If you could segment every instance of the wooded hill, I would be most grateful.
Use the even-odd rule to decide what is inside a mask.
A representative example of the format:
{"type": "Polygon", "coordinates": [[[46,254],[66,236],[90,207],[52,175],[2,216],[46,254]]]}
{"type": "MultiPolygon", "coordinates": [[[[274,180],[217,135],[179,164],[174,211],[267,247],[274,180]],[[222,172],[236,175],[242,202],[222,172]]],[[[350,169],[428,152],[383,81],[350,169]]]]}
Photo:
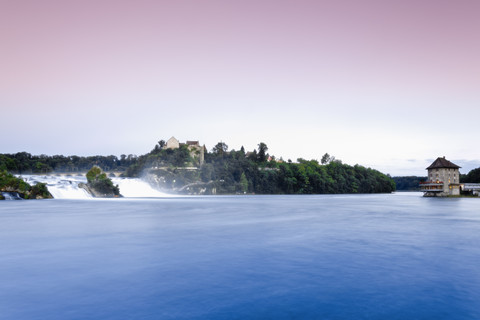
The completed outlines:
{"type": "Polygon", "coordinates": [[[395,184],[390,177],[375,170],[358,165],[350,166],[326,154],[322,157],[321,164],[316,160],[297,159],[297,162],[278,160],[268,154],[268,148],[265,143],[260,143],[257,150],[246,153],[243,147],[238,151],[232,150],[228,151],[228,146],[220,141],[210,152],[205,151],[205,162],[197,171],[181,170],[182,167],[194,166],[198,161],[189,151],[187,146],[182,146],[178,149],[166,149],[157,145],[150,153],[139,157],[137,162],[126,170],[126,175],[133,177],[143,175],[146,170],[162,176],[165,187],[180,189],[184,186],[196,183],[202,183],[214,186],[217,194],[251,193],[260,194],[324,194],[347,193],[388,193],[395,190],[395,184]],[[163,168],[155,170],[151,168],[163,168]]]}
{"type": "Polygon", "coordinates": [[[161,177],[165,187],[179,190],[190,184],[207,184],[215,189],[216,194],[254,193],[259,194],[327,194],[350,193],[388,193],[395,190],[395,184],[392,178],[376,170],[357,165],[351,166],[325,154],[320,161],[299,159],[295,162],[279,160],[267,153],[269,147],[264,143],[260,143],[257,150],[247,153],[242,146],[240,151],[228,150],[226,143],[220,142],[209,152],[205,149],[205,160],[201,167],[195,155],[184,145],[177,149],[166,149],[163,139],[151,152],[141,156],[123,155],[119,158],[112,156],[100,156],[86,157],[57,155],[53,156],[34,156],[25,152],[14,154],[0,154],[0,169],[18,174],[60,172],[87,172],[94,164],[106,171],[121,171],[125,177],[140,177],[147,171],[161,177]],[[195,170],[181,170],[193,166],[199,167],[195,170]]]}

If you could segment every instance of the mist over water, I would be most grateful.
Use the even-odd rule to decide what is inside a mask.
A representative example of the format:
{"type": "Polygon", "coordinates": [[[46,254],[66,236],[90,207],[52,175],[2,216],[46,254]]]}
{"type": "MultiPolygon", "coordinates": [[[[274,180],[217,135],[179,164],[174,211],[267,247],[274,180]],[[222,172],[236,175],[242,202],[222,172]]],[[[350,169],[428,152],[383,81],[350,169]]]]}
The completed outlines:
{"type": "Polygon", "coordinates": [[[113,183],[119,186],[121,194],[125,197],[162,197],[173,196],[155,189],[147,182],[139,178],[112,178],[113,183]]]}
{"type": "MultiPolygon", "coordinates": [[[[50,175],[23,175],[22,177],[29,183],[33,185],[38,182],[46,183],[49,191],[55,199],[91,199],[93,198],[85,189],[77,187],[79,183],[87,183],[86,177],[83,175],[72,176],[50,175]]],[[[172,196],[155,189],[147,182],[138,178],[124,178],[114,177],[111,178],[114,185],[118,185],[120,189],[120,193],[125,197],[161,197],[172,196]]]]}
{"type": "Polygon", "coordinates": [[[478,199],[422,199],[420,192],[389,195],[246,196],[223,196],[144,199],[5,201],[0,204],[0,319],[480,319],[480,281],[480,220],[478,199]]]}
{"type": "Polygon", "coordinates": [[[85,177],[80,175],[76,176],[72,176],[38,175],[24,175],[20,177],[25,179],[27,183],[33,185],[39,182],[47,184],[47,188],[55,199],[89,199],[93,197],[84,189],[78,187],[78,183],[86,183],[87,181],[85,177]]]}

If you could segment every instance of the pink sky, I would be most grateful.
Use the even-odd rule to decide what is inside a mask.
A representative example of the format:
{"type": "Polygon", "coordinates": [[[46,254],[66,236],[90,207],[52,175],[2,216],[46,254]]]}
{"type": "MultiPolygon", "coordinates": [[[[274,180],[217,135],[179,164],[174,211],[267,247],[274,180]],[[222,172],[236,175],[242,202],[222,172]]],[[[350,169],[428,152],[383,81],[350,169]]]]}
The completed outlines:
{"type": "Polygon", "coordinates": [[[468,137],[480,135],[478,123],[480,96],[480,1],[181,1],[62,1],[0,1],[0,35],[2,42],[0,53],[0,99],[3,117],[17,120],[5,124],[4,130],[17,132],[15,142],[0,142],[0,152],[27,151],[33,153],[95,154],[146,153],[160,139],[174,135],[181,140],[197,139],[211,147],[221,139],[237,150],[242,144],[249,150],[264,140],[276,156],[318,158],[326,151],[352,164],[356,162],[398,174],[416,159],[422,173],[425,160],[445,155],[452,160],[479,161],[480,153],[471,147],[468,137]],[[432,128],[436,128],[435,135],[450,146],[431,144],[432,128]],[[29,127],[29,132],[18,132],[19,123],[29,127]]]}

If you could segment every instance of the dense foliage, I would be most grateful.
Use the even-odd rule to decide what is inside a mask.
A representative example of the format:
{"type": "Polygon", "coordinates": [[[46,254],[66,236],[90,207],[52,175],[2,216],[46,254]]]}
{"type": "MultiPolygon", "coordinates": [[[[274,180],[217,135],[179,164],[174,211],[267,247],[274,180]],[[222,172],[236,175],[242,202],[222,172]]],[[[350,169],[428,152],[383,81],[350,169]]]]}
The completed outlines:
{"type": "Polygon", "coordinates": [[[52,197],[47,188],[45,183],[37,183],[36,185],[32,186],[24,181],[23,179],[16,177],[4,170],[0,170],[0,191],[9,192],[15,192],[19,193],[22,197],[26,199],[47,198],[52,198],[52,197]]]}
{"type": "Polygon", "coordinates": [[[106,173],[103,172],[98,166],[94,166],[87,172],[86,176],[89,187],[95,190],[100,193],[105,194],[112,194],[116,196],[120,196],[120,193],[118,185],[114,185],[111,179],[107,177],[106,173]]]}
{"type": "Polygon", "coordinates": [[[326,154],[322,159],[322,165],[315,160],[298,159],[297,163],[278,161],[267,153],[269,147],[264,143],[260,143],[257,150],[247,153],[243,148],[239,151],[228,151],[228,147],[224,142],[220,142],[209,152],[205,152],[205,162],[197,171],[182,170],[182,167],[194,165],[195,161],[186,148],[172,149],[164,149],[158,146],[150,153],[139,157],[139,161],[127,170],[127,176],[139,176],[145,169],[163,178],[165,187],[181,189],[181,187],[198,182],[213,185],[217,194],[251,193],[264,194],[293,194],[372,193],[391,192],[395,190],[395,184],[391,178],[375,170],[358,165],[352,166],[345,164],[326,154]]]}
{"type": "Polygon", "coordinates": [[[185,144],[176,149],[165,149],[165,143],[162,139],[152,151],[139,157],[122,155],[120,159],[114,156],[79,157],[75,156],[33,156],[25,152],[14,154],[0,154],[0,169],[8,170],[15,173],[46,173],[52,171],[74,172],[92,170],[87,176],[90,185],[101,190],[110,190],[116,188],[104,172],[98,173],[95,166],[107,171],[123,171],[123,176],[138,177],[147,171],[162,181],[164,187],[179,190],[194,184],[206,184],[220,194],[247,193],[270,194],[368,193],[392,192],[396,189],[393,179],[375,170],[358,165],[353,166],[347,165],[327,154],[322,157],[321,161],[298,159],[297,162],[278,160],[268,154],[268,147],[264,142],[260,143],[257,150],[246,153],[244,149],[228,151],[228,147],[224,142],[220,142],[209,152],[204,149],[204,163],[200,165],[199,151],[190,149],[185,144]]]}
{"type": "Polygon", "coordinates": [[[31,189],[31,186],[26,182],[23,179],[15,177],[15,176],[3,170],[1,171],[0,172],[0,190],[3,191],[12,190],[16,190],[19,192],[25,193],[31,189]]]}
{"type": "Polygon", "coordinates": [[[480,168],[476,168],[476,169],[471,170],[468,174],[460,176],[461,183],[480,183],[480,168]]]}
{"type": "MultiPolygon", "coordinates": [[[[240,193],[244,192],[264,194],[297,194],[368,193],[391,192],[395,190],[395,184],[391,178],[375,170],[357,165],[353,166],[344,164],[339,161],[332,161],[327,164],[321,165],[315,160],[298,159],[297,163],[269,160],[261,150],[246,157],[244,151],[242,150],[237,152],[232,151],[227,154],[209,154],[208,161],[201,169],[201,178],[205,181],[210,179],[218,182],[218,193],[240,193]]],[[[261,143],[260,148],[265,147],[261,143]]]]}
{"type": "Polygon", "coordinates": [[[427,180],[427,177],[413,176],[396,176],[398,177],[393,177],[393,179],[396,185],[396,190],[401,191],[420,191],[420,182],[423,182],[427,180]]]}
{"type": "Polygon", "coordinates": [[[48,198],[53,198],[49,191],[48,192],[47,184],[38,182],[31,188],[29,196],[31,199],[35,199],[38,196],[45,199],[48,198]]]}
{"type": "Polygon", "coordinates": [[[140,175],[145,168],[151,168],[168,167],[172,168],[198,165],[198,161],[191,156],[191,154],[186,145],[182,145],[177,149],[168,149],[158,146],[164,143],[161,142],[149,153],[138,157],[133,165],[127,168],[124,175],[128,177],[136,177],[140,175]]]}
{"type": "Polygon", "coordinates": [[[120,159],[113,155],[107,156],[91,156],[87,157],[58,155],[50,156],[44,155],[34,156],[26,152],[21,152],[14,154],[0,154],[0,170],[6,170],[12,173],[24,174],[33,173],[66,172],[85,172],[95,165],[99,166],[108,171],[113,170],[122,171],[137,162],[137,156],[133,155],[121,155],[120,159]]]}

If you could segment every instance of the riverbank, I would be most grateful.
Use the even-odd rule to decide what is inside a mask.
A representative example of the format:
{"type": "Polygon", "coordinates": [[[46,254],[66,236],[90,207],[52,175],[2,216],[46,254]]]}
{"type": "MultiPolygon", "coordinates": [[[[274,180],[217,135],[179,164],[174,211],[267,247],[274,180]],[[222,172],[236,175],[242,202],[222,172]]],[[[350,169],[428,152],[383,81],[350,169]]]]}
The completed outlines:
{"type": "Polygon", "coordinates": [[[0,171],[0,200],[13,199],[49,199],[53,198],[47,187],[45,183],[38,182],[33,186],[26,182],[22,179],[15,176],[5,171],[0,171]]]}

